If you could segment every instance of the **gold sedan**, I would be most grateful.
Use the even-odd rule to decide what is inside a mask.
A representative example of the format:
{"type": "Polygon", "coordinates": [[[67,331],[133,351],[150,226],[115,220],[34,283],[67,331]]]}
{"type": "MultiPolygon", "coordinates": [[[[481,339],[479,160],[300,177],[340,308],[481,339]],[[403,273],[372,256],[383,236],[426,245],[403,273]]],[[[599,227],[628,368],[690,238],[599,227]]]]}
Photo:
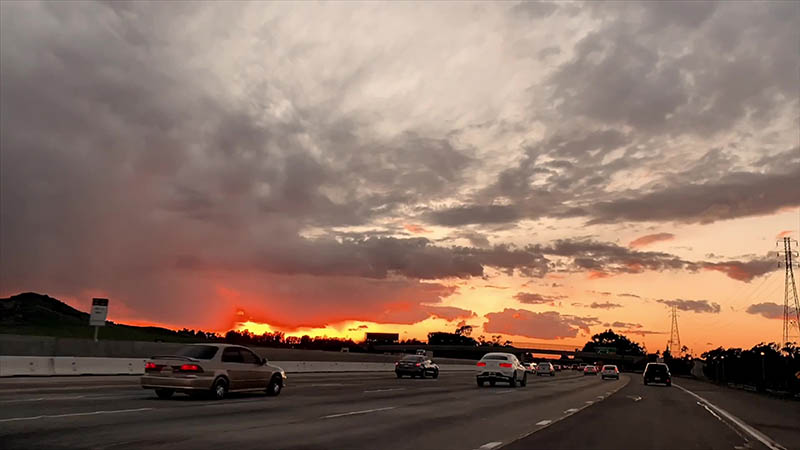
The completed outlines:
{"type": "Polygon", "coordinates": [[[271,396],[279,396],[286,379],[286,373],[279,367],[270,365],[266,359],[262,358],[246,347],[224,344],[194,344],[183,347],[173,355],[154,356],[147,361],[145,367],[145,375],[141,377],[141,386],[146,389],[154,389],[157,396],[163,399],[170,398],[176,391],[192,395],[208,394],[217,399],[221,399],[231,392],[249,392],[262,391],[271,396]]]}

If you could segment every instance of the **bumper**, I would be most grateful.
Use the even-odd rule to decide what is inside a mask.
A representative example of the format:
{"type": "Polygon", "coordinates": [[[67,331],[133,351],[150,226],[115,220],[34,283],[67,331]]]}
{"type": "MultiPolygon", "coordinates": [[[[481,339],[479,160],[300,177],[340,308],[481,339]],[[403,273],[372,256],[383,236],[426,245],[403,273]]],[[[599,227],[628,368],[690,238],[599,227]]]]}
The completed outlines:
{"type": "Polygon", "coordinates": [[[141,386],[145,389],[155,389],[159,388],[166,389],[172,389],[180,391],[187,390],[210,390],[213,383],[213,378],[207,377],[175,377],[153,376],[146,375],[141,377],[141,386]]]}
{"type": "Polygon", "coordinates": [[[506,373],[502,372],[481,372],[476,375],[477,381],[501,381],[505,382],[510,381],[513,377],[513,372],[506,373]]]}
{"type": "Polygon", "coordinates": [[[601,374],[601,377],[604,378],[612,378],[619,379],[619,375],[617,374],[601,374]]]}

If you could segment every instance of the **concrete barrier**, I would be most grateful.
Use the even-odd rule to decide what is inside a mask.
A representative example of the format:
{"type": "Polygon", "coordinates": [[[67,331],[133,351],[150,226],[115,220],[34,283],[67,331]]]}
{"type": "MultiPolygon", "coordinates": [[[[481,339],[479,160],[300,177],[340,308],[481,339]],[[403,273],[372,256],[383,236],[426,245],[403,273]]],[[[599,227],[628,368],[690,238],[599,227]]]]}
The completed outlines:
{"type": "MultiPolygon", "coordinates": [[[[78,375],[138,375],[144,373],[145,358],[107,358],[85,357],[34,357],[0,356],[0,376],[45,376],[78,375]]],[[[360,372],[390,372],[394,370],[394,363],[348,362],[324,361],[270,361],[271,364],[281,367],[288,373],[360,372]]],[[[441,372],[464,371],[473,371],[475,366],[459,364],[445,364],[440,366],[441,372]]]]}

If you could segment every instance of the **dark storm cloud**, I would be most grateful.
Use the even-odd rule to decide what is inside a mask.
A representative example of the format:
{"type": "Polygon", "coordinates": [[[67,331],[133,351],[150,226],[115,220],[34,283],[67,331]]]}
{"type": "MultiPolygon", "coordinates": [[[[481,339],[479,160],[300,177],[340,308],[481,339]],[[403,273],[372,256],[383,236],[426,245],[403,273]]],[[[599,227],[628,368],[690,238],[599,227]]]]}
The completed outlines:
{"type": "Polygon", "coordinates": [[[800,163],[785,168],[782,173],[761,174],[757,173],[737,173],[729,174],[715,182],[704,184],[688,184],[675,186],[643,195],[631,192],[618,200],[600,202],[568,212],[565,216],[591,216],[590,223],[613,223],[621,220],[634,221],[671,221],[693,223],[710,223],[721,220],[768,214],[783,208],[800,206],[800,185],[792,180],[800,179],[800,163]]]}
{"type": "Polygon", "coordinates": [[[520,218],[520,213],[510,206],[504,205],[489,205],[485,206],[473,205],[465,205],[435,210],[426,214],[426,217],[429,222],[437,225],[450,226],[458,226],[477,223],[482,224],[504,223],[515,222],[520,218]]]}
{"type": "Polygon", "coordinates": [[[796,4],[774,2],[755,9],[744,3],[717,3],[694,5],[675,3],[668,5],[647,2],[618,4],[605,8],[593,8],[605,20],[602,27],[586,36],[576,47],[576,55],[552,77],[552,83],[564,114],[580,115],[609,124],[615,123],[650,132],[682,133],[688,131],[711,133],[729,129],[750,111],[757,112],[758,120],[769,120],[777,116],[784,98],[796,99],[796,83],[797,59],[776,56],[796,54],[798,9],[796,4]],[[692,43],[688,48],[682,44],[687,41],[692,43]],[[693,36],[703,36],[697,40],[691,40],[693,36]]]}
{"type": "Polygon", "coordinates": [[[775,303],[769,302],[764,302],[750,305],[746,310],[747,313],[755,315],[760,315],[766,318],[771,319],[783,319],[784,310],[783,306],[775,303]]]}
{"type": "Polygon", "coordinates": [[[671,306],[675,306],[678,310],[699,313],[718,313],[722,310],[719,304],[705,300],[682,300],[684,299],[666,300],[660,299],[656,302],[671,306]]]}

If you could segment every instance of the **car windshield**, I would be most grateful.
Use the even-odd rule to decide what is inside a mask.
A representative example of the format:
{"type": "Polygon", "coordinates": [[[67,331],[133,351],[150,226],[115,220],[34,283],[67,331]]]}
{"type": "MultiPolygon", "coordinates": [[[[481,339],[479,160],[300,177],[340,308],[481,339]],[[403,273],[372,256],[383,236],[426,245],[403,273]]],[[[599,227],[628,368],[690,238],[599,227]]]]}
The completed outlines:
{"type": "Polygon", "coordinates": [[[190,346],[185,346],[178,350],[175,354],[177,356],[189,357],[192,358],[206,360],[212,359],[218,351],[218,348],[214,346],[198,345],[192,345],[190,346]]]}
{"type": "Polygon", "coordinates": [[[660,374],[664,374],[668,372],[667,367],[663,365],[652,365],[647,368],[647,372],[650,373],[650,372],[660,374]]]}
{"type": "Polygon", "coordinates": [[[420,356],[410,355],[402,358],[401,361],[411,361],[418,362],[424,360],[424,357],[420,356]]]}
{"type": "Polygon", "coordinates": [[[547,363],[540,363],[538,366],[538,367],[543,368],[549,368],[549,364],[547,363]]]}

